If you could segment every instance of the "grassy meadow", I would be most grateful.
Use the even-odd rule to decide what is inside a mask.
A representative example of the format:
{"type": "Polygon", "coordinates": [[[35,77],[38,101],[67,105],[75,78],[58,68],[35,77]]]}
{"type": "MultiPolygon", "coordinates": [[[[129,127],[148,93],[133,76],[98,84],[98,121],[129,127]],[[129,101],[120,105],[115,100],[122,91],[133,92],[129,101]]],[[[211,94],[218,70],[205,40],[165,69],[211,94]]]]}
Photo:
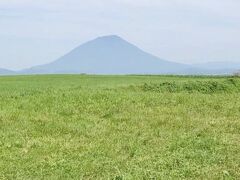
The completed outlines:
{"type": "Polygon", "coordinates": [[[155,76],[99,76],[77,75],[43,75],[41,76],[16,76],[0,77],[0,179],[141,179],[240,179],[240,78],[227,77],[155,76]]]}

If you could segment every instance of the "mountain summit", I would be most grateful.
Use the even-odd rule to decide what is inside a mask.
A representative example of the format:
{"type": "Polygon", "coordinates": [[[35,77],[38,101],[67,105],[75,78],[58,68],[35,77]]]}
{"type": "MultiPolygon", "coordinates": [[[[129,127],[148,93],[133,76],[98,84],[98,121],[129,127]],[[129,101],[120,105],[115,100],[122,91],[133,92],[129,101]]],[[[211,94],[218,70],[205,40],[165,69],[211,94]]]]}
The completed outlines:
{"type": "Polygon", "coordinates": [[[134,45],[128,42],[120,37],[115,35],[107,36],[100,37],[81,45],[62,57],[51,63],[35,67],[22,71],[24,73],[42,74],[69,73],[76,73],[99,74],[176,74],[180,74],[190,68],[189,66],[168,61],[160,59],[157,57],[145,52],[134,45]]]}

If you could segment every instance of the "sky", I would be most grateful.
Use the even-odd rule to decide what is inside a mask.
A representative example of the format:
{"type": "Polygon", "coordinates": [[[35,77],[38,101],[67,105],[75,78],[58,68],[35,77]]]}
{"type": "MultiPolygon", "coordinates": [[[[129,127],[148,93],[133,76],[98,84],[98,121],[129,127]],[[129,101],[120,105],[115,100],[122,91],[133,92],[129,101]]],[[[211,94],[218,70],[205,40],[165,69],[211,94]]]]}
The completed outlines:
{"type": "Polygon", "coordinates": [[[236,62],[240,62],[240,0],[100,0],[24,0],[0,0],[0,67],[16,70],[33,66],[47,63],[55,60],[79,45],[100,36],[109,35],[118,35],[146,51],[166,60],[190,64],[217,61],[236,62]]]}

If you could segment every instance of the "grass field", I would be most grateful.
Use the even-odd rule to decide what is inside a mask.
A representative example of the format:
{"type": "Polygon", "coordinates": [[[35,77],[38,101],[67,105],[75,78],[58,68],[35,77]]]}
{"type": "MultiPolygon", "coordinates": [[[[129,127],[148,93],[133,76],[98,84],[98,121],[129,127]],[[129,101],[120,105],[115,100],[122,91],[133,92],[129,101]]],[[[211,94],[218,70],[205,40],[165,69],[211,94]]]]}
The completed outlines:
{"type": "Polygon", "coordinates": [[[51,75],[47,76],[22,76],[0,77],[0,179],[135,179],[240,179],[240,79],[229,77],[191,77],[169,76],[97,76],[75,75],[51,75]]]}

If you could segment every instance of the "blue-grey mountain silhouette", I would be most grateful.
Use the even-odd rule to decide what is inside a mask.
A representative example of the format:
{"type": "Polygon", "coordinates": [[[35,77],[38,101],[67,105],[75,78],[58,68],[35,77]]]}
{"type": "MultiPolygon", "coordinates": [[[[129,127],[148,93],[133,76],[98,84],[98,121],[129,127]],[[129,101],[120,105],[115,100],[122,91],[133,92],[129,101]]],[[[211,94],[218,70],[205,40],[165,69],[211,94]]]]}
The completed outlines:
{"type": "Polygon", "coordinates": [[[9,75],[14,74],[14,71],[13,71],[6,69],[0,68],[0,75],[9,75]]]}
{"type": "Polygon", "coordinates": [[[37,66],[17,72],[10,71],[5,69],[0,69],[0,74],[8,75],[9,74],[83,74],[151,74],[192,74],[190,75],[205,74],[213,75],[222,74],[232,74],[240,69],[240,64],[223,62],[225,63],[212,63],[188,65],[173,62],[161,59],[142,50],[132,44],[117,36],[113,35],[109,36],[100,37],[81,45],[65,55],[53,62],[48,64],[37,66]]]}
{"type": "Polygon", "coordinates": [[[117,36],[104,36],[93,40],[86,43],[78,47],[70,52],[64,56],[53,62],[45,65],[38,66],[22,71],[24,73],[44,74],[47,73],[53,74],[58,73],[75,73],[98,74],[183,74],[191,72],[191,66],[172,62],[160,59],[157,57],[143,51],[134,45],[131,44],[121,38],[117,36]]]}

